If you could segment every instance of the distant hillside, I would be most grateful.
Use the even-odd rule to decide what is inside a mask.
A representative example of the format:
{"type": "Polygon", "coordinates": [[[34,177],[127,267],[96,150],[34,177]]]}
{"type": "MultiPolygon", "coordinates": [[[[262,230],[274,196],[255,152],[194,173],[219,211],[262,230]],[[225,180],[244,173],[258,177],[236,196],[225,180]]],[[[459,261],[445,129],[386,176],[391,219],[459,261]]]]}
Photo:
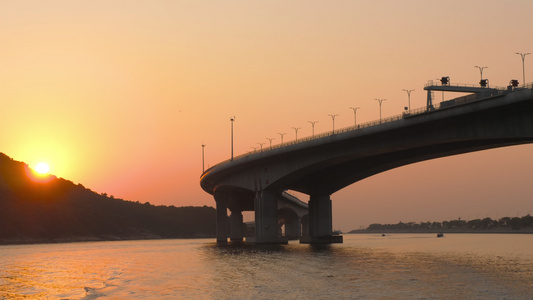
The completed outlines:
{"type": "Polygon", "coordinates": [[[49,242],[159,238],[178,238],[211,237],[215,236],[216,224],[215,225],[216,211],[211,207],[179,207],[155,206],[148,203],[131,202],[95,193],[81,185],[64,179],[51,176],[46,180],[35,182],[28,177],[28,165],[14,160],[0,152],[0,244],[42,242],[49,242]]]}

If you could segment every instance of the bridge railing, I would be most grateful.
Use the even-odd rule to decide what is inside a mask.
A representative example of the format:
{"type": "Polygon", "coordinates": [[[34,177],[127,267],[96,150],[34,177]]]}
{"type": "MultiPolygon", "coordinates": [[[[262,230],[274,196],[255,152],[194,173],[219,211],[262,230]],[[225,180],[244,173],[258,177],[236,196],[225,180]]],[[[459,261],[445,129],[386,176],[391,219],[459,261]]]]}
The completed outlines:
{"type": "MultiPolygon", "coordinates": [[[[426,87],[434,86],[453,87],[474,87],[479,88],[482,87],[478,84],[471,84],[453,83],[443,84],[438,80],[430,80],[423,86],[426,87]]],[[[508,88],[496,86],[488,86],[485,88],[490,89],[506,90],[508,88]]]]}
{"type": "MultiPolygon", "coordinates": [[[[503,95],[512,92],[527,89],[533,89],[533,83],[529,83],[529,84],[516,87],[512,90],[510,90],[503,88],[497,88],[497,92],[488,95],[476,94],[472,94],[463,96],[433,104],[432,108],[423,107],[404,112],[404,113],[395,115],[377,120],[367,122],[338,129],[334,131],[328,131],[310,136],[304,137],[297,140],[290,141],[264,148],[258,151],[256,150],[245,153],[234,157],[233,161],[240,159],[259,153],[266,152],[285,147],[313,140],[319,139],[336,134],[359,130],[361,129],[380,125],[395,122],[410,117],[452,107],[486,99],[495,96],[503,95]]],[[[220,164],[232,161],[229,159],[219,163],[220,164]]],[[[204,173],[208,171],[209,167],[204,173]]]]}

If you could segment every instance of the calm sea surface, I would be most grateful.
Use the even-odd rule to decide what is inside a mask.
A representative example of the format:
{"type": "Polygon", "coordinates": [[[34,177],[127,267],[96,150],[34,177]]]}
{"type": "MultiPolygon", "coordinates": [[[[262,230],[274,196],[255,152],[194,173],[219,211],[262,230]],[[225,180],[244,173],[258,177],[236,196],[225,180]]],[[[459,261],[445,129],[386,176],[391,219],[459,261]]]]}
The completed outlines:
{"type": "Polygon", "coordinates": [[[533,299],[533,235],[517,234],[446,234],[444,238],[438,238],[433,234],[393,234],[388,236],[361,234],[344,236],[344,243],[321,248],[295,243],[272,247],[232,246],[218,247],[212,239],[182,240],[163,240],[0,246],[0,299],[253,299],[533,299]]]}

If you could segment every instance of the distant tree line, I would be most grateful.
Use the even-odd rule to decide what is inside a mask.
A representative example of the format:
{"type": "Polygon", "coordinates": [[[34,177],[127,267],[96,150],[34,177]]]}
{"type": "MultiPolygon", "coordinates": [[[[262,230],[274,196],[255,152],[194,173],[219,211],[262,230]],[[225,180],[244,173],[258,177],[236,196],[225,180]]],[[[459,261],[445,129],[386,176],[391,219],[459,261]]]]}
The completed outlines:
{"type": "Polygon", "coordinates": [[[212,207],[190,207],[156,206],[149,203],[132,202],[93,192],[82,185],[60,178],[51,177],[50,181],[34,182],[27,175],[28,165],[13,160],[0,152],[0,243],[48,242],[63,241],[136,239],[147,238],[181,238],[214,237],[216,229],[216,210],[212,207]]]}
{"type": "Polygon", "coordinates": [[[490,219],[492,218],[475,219],[467,221],[461,219],[441,222],[422,222],[418,223],[414,222],[410,222],[406,223],[400,222],[396,224],[370,224],[365,230],[374,231],[399,230],[411,230],[415,231],[426,230],[447,230],[451,229],[476,230],[506,229],[517,230],[528,228],[533,228],[533,216],[528,215],[521,217],[504,217],[498,220],[490,219]]]}

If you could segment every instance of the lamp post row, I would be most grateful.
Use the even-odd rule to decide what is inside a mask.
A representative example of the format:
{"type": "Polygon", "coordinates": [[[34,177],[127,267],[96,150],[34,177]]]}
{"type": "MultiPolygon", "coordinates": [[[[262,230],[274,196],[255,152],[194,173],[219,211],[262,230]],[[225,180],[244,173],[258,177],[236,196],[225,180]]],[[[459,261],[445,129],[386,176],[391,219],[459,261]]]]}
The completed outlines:
{"type": "MultiPolygon", "coordinates": [[[[525,77],[525,57],[532,53],[523,53],[517,52],[514,54],[520,55],[522,60],[523,78],[523,85],[525,86],[526,82],[525,77]]],[[[230,118],[231,126],[231,162],[234,158],[233,137],[233,124],[235,120],[235,116],[230,118]]],[[[328,114],[332,119],[332,134],[336,133],[335,132],[335,117],[340,116],[337,114],[328,114]]],[[[408,110],[410,113],[410,97],[411,93],[415,89],[401,89],[406,92],[408,96],[408,110]]],[[[387,99],[377,99],[377,98],[373,100],[379,101],[380,115],[380,124],[382,120],[382,103],[387,99]]],[[[357,125],[356,112],[361,107],[348,107],[354,111],[354,127],[358,126],[357,125]]],[[[205,144],[202,144],[202,171],[205,172],[204,156],[204,152],[205,144]]],[[[479,69],[481,78],[483,81],[483,70],[489,67],[486,66],[473,66],[479,69]]],[[[319,121],[308,121],[312,126],[312,137],[315,134],[314,129],[315,125],[319,121]]],[[[298,141],[298,130],[302,128],[299,127],[292,127],[295,131],[295,140],[298,141]]],[[[283,144],[283,136],[287,133],[278,133],[280,136],[282,146],[283,144]]],[[[269,141],[270,147],[272,147],[272,141],[275,138],[267,138],[269,141]]],[[[257,143],[260,145],[260,149],[262,150],[262,146],[266,143],[257,143]]],[[[255,150],[259,147],[251,147],[255,150]]]]}
{"type": "MultiPolygon", "coordinates": [[[[236,118],[234,116],[230,118],[231,126],[231,161],[233,161],[234,156],[233,129],[234,123],[236,118]]],[[[336,133],[335,132],[335,117],[340,116],[337,114],[328,114],[332,119],[332,134],[336,133]]],[[[350,107],[354,113],[354,127],[357,126],[356,111],[361,107],[350,107]]],[[[204,150],[205,144],[202,144],[202,171],[205,172],[204,157],[204,150]]],[[[298,130],[302,128],[299,127],[290,127],[295,130],[295,141],[298,141],[298,130]]],[[[312,126],[312,136],[314,136],[314,129],[315,125],[319,121],[308,121],[312,126]]],[[[258,148],[262,151],[262,148],[265,143],[257,143],[260,147],[250,147],[254,149],[254,153],[258,148]]],[[[280,135],[281,143],[283,145],[283,138],[286,133],[278,133],[280,135]]],[[[266,138],[269,142],[269,146],[272,147],[272,142],[275,138],[266,138]]],[[[380,109],[380,120],[381,118],[381,108],[380,109]]],[[[381,106],[381,102],[380,105],[381,106]]]]}

